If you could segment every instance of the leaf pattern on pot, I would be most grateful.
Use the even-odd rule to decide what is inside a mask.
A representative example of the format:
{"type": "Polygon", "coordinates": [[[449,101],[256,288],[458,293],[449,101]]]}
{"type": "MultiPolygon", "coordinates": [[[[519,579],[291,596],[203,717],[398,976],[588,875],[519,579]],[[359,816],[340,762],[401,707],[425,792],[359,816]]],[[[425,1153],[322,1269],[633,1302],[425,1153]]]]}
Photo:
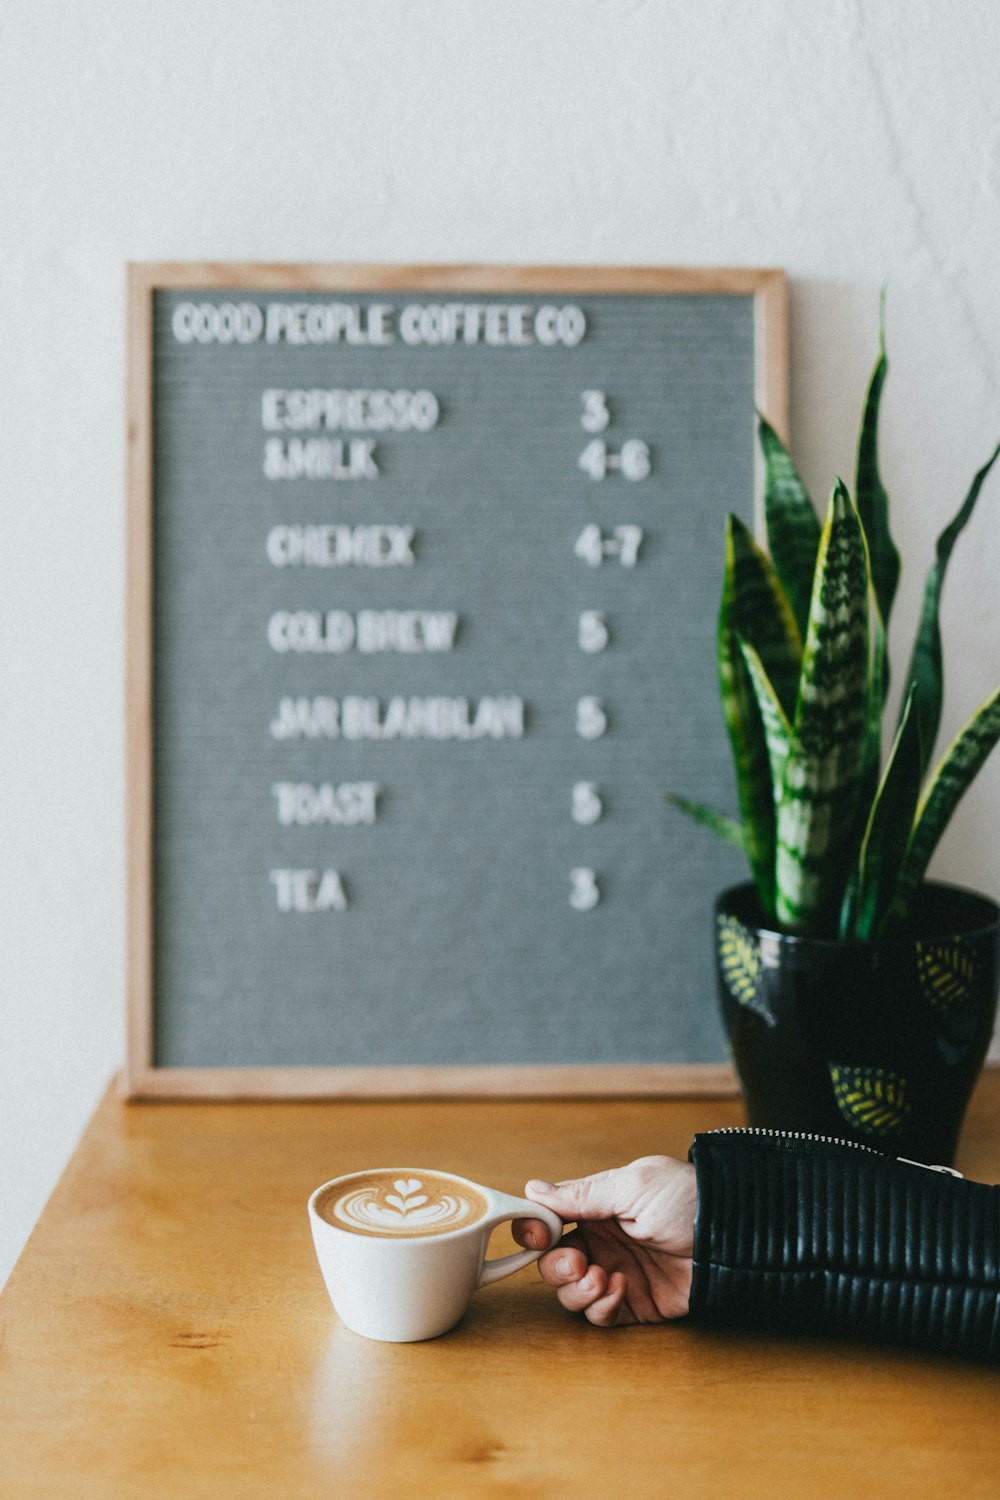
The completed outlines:
{"type": "Polygon", "coordinates": [[[717,947],[719,965],[729,993],[737,1003],[757,1013],[771,1028],[777,1023],[767,1002],[763,981],[763,964],[758,943],[753,933],[734,917],[720,914],[718,918],[717,947]]]}
{"type": "Polygon", "coordinates": [[[828,1067],[839,1112],[846,1122],[862,1135],[888,1138],[898,1134],[910,1113],[910,1106],[906,1099],[907,1080],[885,1069],[829,1063],[828,1067]]]}
{"type": "Polygon", "coordinates": [[[935,1009],[948,1015],[967,1006],[974,997],[978,965],[975,953],[966,945],[957,939],[949,943],[917,944],[917,968],[922,993],[935,1009]]]}

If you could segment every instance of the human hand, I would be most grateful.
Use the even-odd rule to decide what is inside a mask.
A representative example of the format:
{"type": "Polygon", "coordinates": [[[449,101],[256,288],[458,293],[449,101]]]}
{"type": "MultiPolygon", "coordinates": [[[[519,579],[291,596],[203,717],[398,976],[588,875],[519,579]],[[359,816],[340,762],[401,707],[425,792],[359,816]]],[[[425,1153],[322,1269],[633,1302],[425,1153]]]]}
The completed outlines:
{"type": "MultiPolygon", "coordinates": [[[[697,1191],[694,1166],[662,1155],[640,1158],[626,1166],[555,1185],[536,1180],[527,1183],[525,1193],[577,1226],[537,1262],[544,1281],[556,1288],[559,1301],[567,1310],[583,1312],[590,1322],[605,1327],[665,1321],[687,1315],[692,1273],[693,1238],[697,1191]]],[[[549,1244],[549,1229],[539,1220],[521,1219],[512,1226],[516,1240],[534,1250],[549,1244]]]]}

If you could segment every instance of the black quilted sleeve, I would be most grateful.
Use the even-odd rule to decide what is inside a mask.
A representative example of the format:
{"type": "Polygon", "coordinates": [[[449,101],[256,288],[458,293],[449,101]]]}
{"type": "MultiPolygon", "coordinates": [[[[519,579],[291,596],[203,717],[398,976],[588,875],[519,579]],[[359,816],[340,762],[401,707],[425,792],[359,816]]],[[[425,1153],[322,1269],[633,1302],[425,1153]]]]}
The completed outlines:
{"type": "Polygon", "coordinates": [[[699,1180],[690,1317],[703,1322],[872,1339],[1000,1362],[1000,1190],[848,1144],[780,1133],[735,1130],[697,1135],[690,1153],[699,1180]]]}

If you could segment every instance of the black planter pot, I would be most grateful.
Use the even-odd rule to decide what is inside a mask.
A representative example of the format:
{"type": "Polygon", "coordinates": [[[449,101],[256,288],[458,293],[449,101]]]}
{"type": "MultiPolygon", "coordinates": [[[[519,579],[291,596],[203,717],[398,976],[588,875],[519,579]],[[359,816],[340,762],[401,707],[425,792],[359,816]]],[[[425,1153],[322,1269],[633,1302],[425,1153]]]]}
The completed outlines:
{"type": "Polygon", "coordinates": [[[725,891],[716,906],[716,957],[723,1019],[751,1125],[850,1138],[890,1154],[941,1165],[951,1164],[967,1104],[992,1038],[1000,980],[1000,907],[989,898],[951,886],[929,883],[921,889],[908,928],[878,943],[845,943],[787,935],[765,926],[752,884],[725,891]]]}

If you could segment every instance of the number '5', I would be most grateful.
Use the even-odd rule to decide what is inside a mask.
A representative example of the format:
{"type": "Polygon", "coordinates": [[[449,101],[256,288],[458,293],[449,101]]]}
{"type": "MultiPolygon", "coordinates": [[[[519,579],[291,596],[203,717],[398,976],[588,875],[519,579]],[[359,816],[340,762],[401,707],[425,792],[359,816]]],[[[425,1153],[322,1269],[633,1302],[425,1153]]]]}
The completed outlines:
{"type": "Polygon", "coordinates": [[[605,733],[607,726],[607,717],[600,699],[592,696],[580,697],[577,703],[576,726],[578,735],[585,739],[598,739],[605,733]]]}
{"type": "Polygon", "coordinates": [[[572,909],[580,911],[592,910],[600,901],[600,893],[594,870],[589,868],[577,868],[570,871],[571,889],[569,900],[572,909]]]}
{"type": "Polygon", "coordinates": [[[609,642],[609,632],[604,614],[595,610],[588,610],[581,613],[579,617],[578,643],[582,651],[592,654],[602,652],[609,642]]]}

